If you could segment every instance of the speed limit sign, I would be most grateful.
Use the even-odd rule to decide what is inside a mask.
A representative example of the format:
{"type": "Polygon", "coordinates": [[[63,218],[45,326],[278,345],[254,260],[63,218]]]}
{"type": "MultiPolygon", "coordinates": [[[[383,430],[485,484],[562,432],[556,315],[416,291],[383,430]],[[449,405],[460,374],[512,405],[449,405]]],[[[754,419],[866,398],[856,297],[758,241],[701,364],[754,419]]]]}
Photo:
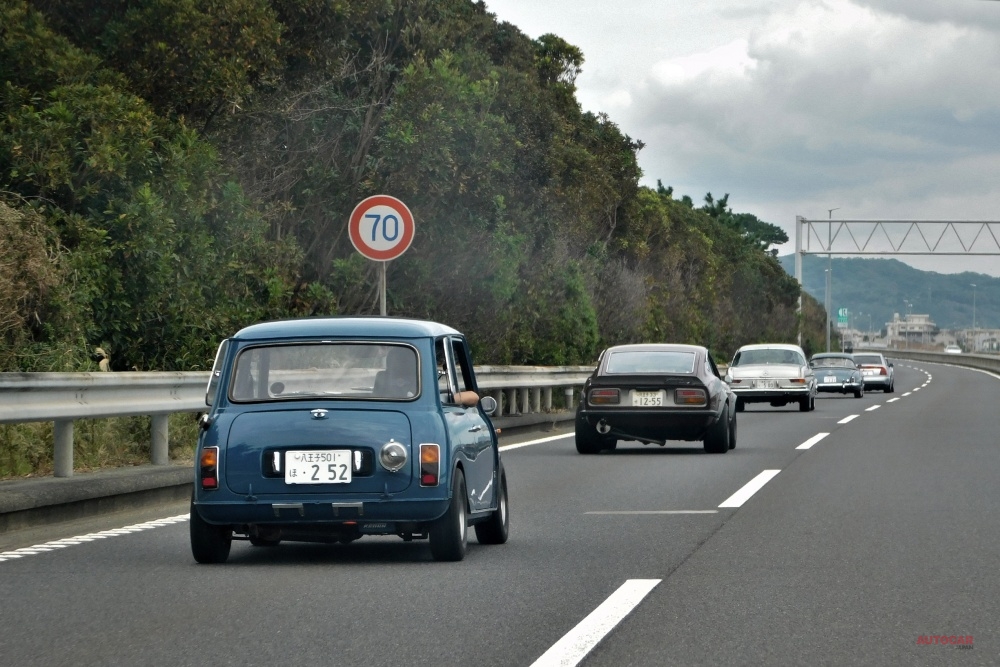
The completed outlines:
{"type": "Polygon", "coordinates": [[[412,214],[406,205],[397,198],[386,195],[375,195],[362,200],[354,209],[349,220],[349,236],[356,250],[368,259],[379,261],[387,261],[397,258],[407,250],[412,242],[414,234],[414,222],[412,214]]]}

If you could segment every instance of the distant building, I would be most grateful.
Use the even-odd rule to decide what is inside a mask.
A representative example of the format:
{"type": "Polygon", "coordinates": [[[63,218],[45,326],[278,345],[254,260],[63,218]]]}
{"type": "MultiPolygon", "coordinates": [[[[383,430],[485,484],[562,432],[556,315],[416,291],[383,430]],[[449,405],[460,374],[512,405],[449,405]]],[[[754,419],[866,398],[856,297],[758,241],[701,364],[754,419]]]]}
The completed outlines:
{"type": "Polygon", "coordinates": [[[887,337],[891,344],[913,345],[921,345],[930,343],[938,330],[936,323],[931,320],[929,314],[906,314],[902,319],[898,313],[894,313],[892,321],[886,323],[887,337]]]}

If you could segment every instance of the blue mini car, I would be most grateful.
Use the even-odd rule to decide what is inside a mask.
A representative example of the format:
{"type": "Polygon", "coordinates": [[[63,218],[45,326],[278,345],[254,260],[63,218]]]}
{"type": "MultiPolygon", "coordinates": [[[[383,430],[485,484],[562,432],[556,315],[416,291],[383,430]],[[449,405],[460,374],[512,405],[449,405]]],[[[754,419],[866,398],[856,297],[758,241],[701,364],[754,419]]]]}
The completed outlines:
{"type": "Polygon", "coordinates": [[[428,539],[434,559],[456,561],[465,556],[469,525],[473,526],[480,544],[505,544],[509,528],[506,478],[500,458],[496,431],[488,417],[497,407],[490,396],[480,398],[467,340],[453,328],[432,322],[385,317],[303,318],[252,325],[223,342],[218,351],[205,398],[210,410],[201,417],[190,518],[192,556],[200,563],[221,563],[228,559],[233,538],[258,546],[275,546],[283,540],[345,544],[366,535],[396,535],[405,540],[428,539]]]}

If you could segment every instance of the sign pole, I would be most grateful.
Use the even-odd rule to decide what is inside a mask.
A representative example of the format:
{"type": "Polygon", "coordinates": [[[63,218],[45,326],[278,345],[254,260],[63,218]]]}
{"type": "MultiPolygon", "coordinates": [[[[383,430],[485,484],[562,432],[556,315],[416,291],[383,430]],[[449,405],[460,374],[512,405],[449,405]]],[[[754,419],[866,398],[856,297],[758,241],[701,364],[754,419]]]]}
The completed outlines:
{"type": "Polygon", "coordinates": [[[386,268],[387,262],[383,261],[381,263],[380,280],[380,312],[381,316],[387,316],[386,297],[386,268]]]}

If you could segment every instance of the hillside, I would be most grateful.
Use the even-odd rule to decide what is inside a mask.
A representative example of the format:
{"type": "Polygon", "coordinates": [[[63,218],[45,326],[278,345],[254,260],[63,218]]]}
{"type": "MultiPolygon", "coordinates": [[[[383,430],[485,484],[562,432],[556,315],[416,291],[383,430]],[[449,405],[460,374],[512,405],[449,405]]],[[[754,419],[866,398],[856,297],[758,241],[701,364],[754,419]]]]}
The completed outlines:
{"type": "MultiPolygon", "coordinates": [[[[909,312],[927,314],[942,329],[970,328],[973,324],[973,303],[975,290],[975,318],[977,327],[1000,328],[1000,279],[977,273],[944,274],[916,269],[896,259],[836,258],[832,258],[832,309],[834,313],[841,307],[847,307],[854,316],[854,327],[867,330],[870,320],[872,329],[881,329],[896,313],[905,314],[910,303],[909,312]]],[[[803,289],[821,304],[825,303],[825,272],[828,260],[824,257],[809,255],[803,257],[803,289]]],[[[790,275],[794,275],[794,253],[779,257],[780,263],[790,275]]]]}

